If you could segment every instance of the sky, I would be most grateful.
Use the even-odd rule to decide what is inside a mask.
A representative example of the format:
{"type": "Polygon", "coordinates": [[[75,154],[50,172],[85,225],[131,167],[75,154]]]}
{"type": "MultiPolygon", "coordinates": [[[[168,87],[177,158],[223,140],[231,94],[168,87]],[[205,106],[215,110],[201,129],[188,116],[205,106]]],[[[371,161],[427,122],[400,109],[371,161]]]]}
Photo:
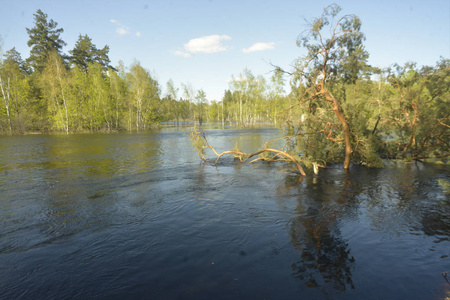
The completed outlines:
{"type": "MultiPolygon", "coordinates": [[[[232,76],[238,77],[246,67],[255,75],[262,75],[269,79],[273,69],[271,63],[290,71],[295,60],[305,55],[306,51],[296,46],[297,37],[306,29],[307,21],[320,16],[324,8],[334,2],[303,0],[152,0],[143,1],[87,0],[16,0],[12,1],[0,0],[0,46],[4,52],[15,47],[25,60],[29,56],[28,35],[25,28],[34,27],[34,15],[39,8],[65,30],[60,37],[67,43],[62,52],[67,53],[72,50],[80,34],[87,34],[98,48],[110,47],[109,57],[113,66],[117,66],[121,59],[128,68],[137,61],[153,75],[160,84],[164,95],[167,82],[170,78],[181,91],[181,84],[189,84],[197,90],[204,89],[208,100],[221,100],[232,76]]],[[[441,56],[450,59],[450,0],[411,1],[387,0],[335,1],[342,9],[341,14],[354,14],[362,20],[362,31],[366,37],[364,44],[370,55],[369,65],[383,68],[412,61],[420,65],[435,65],[441,56]]]]}

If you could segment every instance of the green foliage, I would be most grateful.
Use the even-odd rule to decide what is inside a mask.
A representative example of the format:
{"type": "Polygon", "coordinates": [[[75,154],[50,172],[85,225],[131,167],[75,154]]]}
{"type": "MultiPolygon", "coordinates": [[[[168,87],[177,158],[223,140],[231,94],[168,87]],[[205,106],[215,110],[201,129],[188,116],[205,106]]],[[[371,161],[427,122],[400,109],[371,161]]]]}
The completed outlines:
{"type": "Polygon", "coordinates": [[[65,67],[61,56],[55,51],[50,53],[49,52],[44,68],[40,74],[40,86],[43,92],[42,93],[47,105],[48,121],[51,127],[55,130],[62,131],[67,133],[69,130],[69,123],[68,109],[70,106],[66,97],[66,91],[69,79],[69,75],[65,67]]]}
{"type": "Polygon", "coordinates": [[[203,132],[198,131],[196,127],[193,127],[195,128],[191,131],[190,132],[190,140],[192,145],[196,151],[197,151],[200,158],[205,159],[204,152],[204,151],[206,144],[205,136],[203,132]]]}
{"type": "Polygon", "coordinates": [[[3,62],[0,65],[0,80],[1,90],[0,94],[5,105],[0,112],[0,116],[4,116],[4,121],[0,127],[0,131],[3,131],[2,128],[9,128],[9,132],[23,132],[25,127],[29,125],[29,119],[25,114],[30,113],[27,101],[31,94],[30,81],[28,77],[29,73],[24,61],[22,59],[20,54],[13,48],[5,53],[3,62]]]}
{"type": "Polygon", "coordinates": [[[283,86],[284,84],[282,75],[279,71],[271,80],[269,84],[263,76],[255,76],[249,69],[245,69],[238,77],[232,76],[230,83],[230,90],[225,91],[222,101],[224,108],[223,119],[234,120],[242,126],[253,126],[260,122],[266,122],[268,121],[276,123],[279,113],[284,109],[285,99],[283,86]]]}
{"type": "Polygon", "coordinates": [[[205,107],[207,104],[206,94],[203,90],[199,90],[198,92],[197,90],[197,95],[195,96],[196,104],[197,111],[198,121],[201,126],[204,121],[205,115],[205,107]]]}
{"type": "Polygon", "coordinates": [[[398,66],[396,72],[389,72],[387,79],[392,91],[391,97],[385,100],[384,104],[386,108],[384,124],[381,138],[384,142],[389,144],[386,148],[391,156],[402,158],[409,158],[431,157],[447,155],[449,147],[449,126],[450,116],[448,110],[450,102],[449,84],[450,78],[450,61],[442,59],[435,67],[424,67],[418,70],[415,65],[410,63],[402,67],[398,66]]]}
{"type": "Polygon", "coordinates": [[[87,71],[89,65],[95,62],[102,66],[102,71],[105,71],[109,68],[111,68],[110,64],[110,60],[108,56],[109,50],[109,46],[106,45],[103,49],[97,49],[90,38],[86,35],[83,36],[80,34],[78,39],[73,50],[68,52],[72,55],[69,60],[85,71],[87,71]]]}
{"type": "Polygon", "coordinates": [[[102,127],[106,127],[107,130],[111,130],[113,126],[113,113],[114,103],[110,93],[110,88],[109,77],[103,73],[103,67],[98,63],[88,63],[89,73],[88,72],[89,94],[88,102],[90,123],[90,127],[96,130],[103,129],[102,127]]]}
{"type": "Polygon", "coordinates": [[[109,82],[110,84],[110,91],[112,107],[115,130],[125,127],[124,121],[126,109],[126,101],[128,93],[128,86],[126,80],[126,76],[125,71],[123,65],[119,65],[118,69],[119,73],[113,70],[109,70],[110,78],[109,82]]]}
{"type": "Polygon", "coordinates": [[[234,159],[240,159],[238,160],[242,162],[247,158],[243,155],[239,153],[242,153],[242,151],[239,147],[238,143],[236,141],[236,143],[233,149],[231,150],[235,152],[237,152],[233,154],[234,159]]]}
{"type": "Polygon", "coordinates": [[[28,46],[32,47],[30,51],[30,55],[27,61],[35,71],[41,72],[45,66],[47,58],[50,53],[55,51],[59,54],[61,54],[62,47],[67,44],[60,38],[60,34],[65,31],[61,28],[57,28],[58,23],[50,19],[48,22],[47,18],[48,16],[39,9],[34,16],[35,27],[30,29],[26,27],[26,30],[29,36],[28,46]]]}
{"type": "Polygon", "coordinates": [[[141,66],[137,61],[131,68],[130,73],[127,74],[127,80],[129,84],[131,100],[130,105],[135,114],[129,116],[131,122],[133,119],[137,130],[144,129],[150,124],[158,123],[161,121],[159,108],[160,92],[158,82],[151,77],[150,73],[141,66]]]}

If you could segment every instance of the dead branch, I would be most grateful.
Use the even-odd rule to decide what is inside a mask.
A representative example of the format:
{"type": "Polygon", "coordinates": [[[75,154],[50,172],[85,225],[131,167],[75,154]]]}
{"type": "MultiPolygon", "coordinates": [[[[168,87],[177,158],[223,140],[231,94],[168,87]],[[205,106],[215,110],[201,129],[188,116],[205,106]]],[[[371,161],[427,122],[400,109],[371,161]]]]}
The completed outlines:
{"type": "Polygon", "coordinates": [[[282,150],[275,149],[271,148],[266,148],[250,154],[248,154],[238,150],[230,150],[219,153],[209,144],[204,133],[196,131],[191,131],[191,137],[194,145],[199,153],[200,158],[204,161],[212,163],[211,161],[207,160],[203,153],[204,149],[210,149],[217,157],[214,163],[217,164],[219,160],[222,156],[232,154],[235,158],[239,158],[240,162],[246,162],[251,158],[266,152],[270,153],[274,153],[275,155],[271,157],[265,157],[261,156],[254,160],[250,161],[250,163],[258,160],[271,161],[287,161],[295,164],[297,168],[302,176],[307,176],[303,169],[298,160],[288,153],[282,150]],[[278,158],[281,156],[282,158],[278,158]]]}

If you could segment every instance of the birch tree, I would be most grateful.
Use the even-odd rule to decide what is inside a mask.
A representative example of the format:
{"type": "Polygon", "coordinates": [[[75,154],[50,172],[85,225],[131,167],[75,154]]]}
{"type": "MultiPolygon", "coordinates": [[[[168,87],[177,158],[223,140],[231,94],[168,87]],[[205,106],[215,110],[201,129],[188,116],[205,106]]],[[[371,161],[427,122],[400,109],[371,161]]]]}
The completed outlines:
{"type": "Polygon", "coordinates": [[[66,134],[69,133],[69,105],[66,96],[68,73],[66,68],[63,63],[62,57],[55,51],[49,54],[45,67],[41,76],[42,87],[50,109],[53,113],[51,116],[54,126],[59,129],[65,132],[66,134]]]}

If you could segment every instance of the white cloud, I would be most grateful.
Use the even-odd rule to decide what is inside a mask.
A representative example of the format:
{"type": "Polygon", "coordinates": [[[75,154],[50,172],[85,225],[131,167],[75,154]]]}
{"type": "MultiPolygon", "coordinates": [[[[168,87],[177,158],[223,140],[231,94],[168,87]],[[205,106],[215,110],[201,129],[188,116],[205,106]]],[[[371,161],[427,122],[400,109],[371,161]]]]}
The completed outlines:
{"type": "Polygon", "coordinates": [[[198,38],[191,39],[188,43],[184,44],[184,48],[187,52],[192,53],[213,53],[225,51],[229,48],[220,42],[227,40],[231,40],[231,37],[226,35],[209,35],[211,36],[206,36],[198,38]]]}
{"type": "Polygon", "coordinates": [[[248,48],[242,49],[242,52],[245,53],[249,53],[253,52],[270,50],[274,49],[275,45],[275,43],[273,42],[265,43],[259,42],[254,44],[248,48]]]}
{"type": "Polygon", "coordinates": [[[186,58],[191,57],[191,54],[187,53],[188,52],[178,51],[173,51],[173,54],[177,56],[185,57],[186,58]]]}
{"type": "MultiPolygon", "coordinates": [[[[120,23],[118,20],[114,19],[110,19],[110,23],[114,24],[117,26],[116,31],[119,35],[127,35],[131,33],[130,28],[120,23]]],[[[140,31],[136,32],[136,36],[138,36],[138,37],[142,34],[139,32],[140,31]]]]}
{"type": "Polygon", "coordinates": [[[126,27],[120,26],[122,27],[118,27],[116,30],[116,32],[120,35],[124,35],[129,34],[129,29],[126,27]]]}
{"type": "Polygon", "coordinates": [[[141,32],[139,31],[138,31],[134,34],[138,37],[142,36],[141,35],[141,32]]]}

